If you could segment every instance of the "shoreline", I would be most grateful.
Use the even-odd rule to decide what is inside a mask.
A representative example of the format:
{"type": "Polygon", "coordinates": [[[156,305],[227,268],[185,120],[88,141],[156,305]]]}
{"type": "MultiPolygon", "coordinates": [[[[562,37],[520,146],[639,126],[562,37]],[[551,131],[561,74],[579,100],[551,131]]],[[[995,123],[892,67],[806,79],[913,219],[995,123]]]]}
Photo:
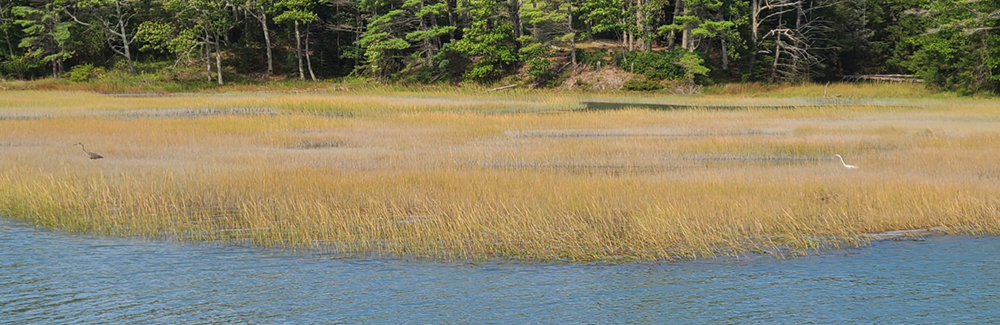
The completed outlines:
{"type": "MultiPolygon", "coordinates": [[[[454,263],[512,263],[535,264],[542,263],[571,264],[604,264],[608,265],[625,264],[662,263],[678,263],[717,262],[758,261],[762,259],[785,260],[825,254],[846,249],[870,249],[872,243],[885,241],[916,240],[929,236],[963,236],[972,238],[979,233],[954,233],[947,227],[935,227],[887,231],[862,235],[869,241],[847,246],[840,245],[826,246],[822,244],[814,249],[806,251],[795,251],[788,247],[771,247],[762,251],[737,253],[724,253],[727,249],[718,249],[714,255],[694,256],[679,256],[663,259],[642,259],[622,258],[599,259],[588,261],[576,261],[569,259],[516,259],[497,257],[487,259],[471,258],[439,258],[416,255],[402,255],[382,254],[378,252],[356,252],[347,254],[330,249],[337,245],[329,245],[306,247],[278,246],[262,246],[251,243],[239,243],[235,241],[184,239],[178,239],[168,234],[161,236],[146,237],[73,231],[47,227],[28,221],[4,216],[0,216],[3,223],[13,223],[38,230],[59,232],[64,235],[102,238],[116,240],[169,243],[181,245],[193,245],[201,247],[223,247],[246,248],[259,251],[275,251],[298,255],[329,255],[337,259],[360,260],[378,260],[387,259],[391,260],[454,263]]],[[[232,232],[246,229],[223,229],[216,232],[232,232]]]]}

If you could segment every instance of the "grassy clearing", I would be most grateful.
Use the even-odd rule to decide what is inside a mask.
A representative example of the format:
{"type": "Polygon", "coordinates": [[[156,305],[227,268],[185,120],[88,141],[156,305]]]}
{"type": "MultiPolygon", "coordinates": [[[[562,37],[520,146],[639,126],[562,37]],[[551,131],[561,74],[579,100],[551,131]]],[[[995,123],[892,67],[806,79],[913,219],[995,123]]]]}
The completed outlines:
{"type": "MultiPolygon", "coordinates": [[[[805,252],[825,246],[864,245],[872,232],[945,226],[953,232],[1000,233],[1000,114],[992,102],[980,100],[908,101],[908,106],[848,105],[808,106],[792,109],[574,111],[581,98],[627,102],[627,95],[524,92],[497,94],[446,94],[430,91],[412,94],[340,92],[293,94],[259,93],[194,94],[159,97],[118,97],[72,92],[0,92],[0,214],[58,229],[130,236],[171,236],[179,239],[330,250],[349,256],[416,256],[447,259],[618,260],[695,258],[724,254],[805,252]],[[198,111],[262,107],[275,114],[202,114],[198,111]],[[74,144],[78,141],[107,158],[90,162],[74,144]],[[837,152],[862,169],[846,171],[833,156],[837,152]]],[[[719,95],[696,98],[644,97],[638,101],[731,104],[761,100],[719,95]]]]}

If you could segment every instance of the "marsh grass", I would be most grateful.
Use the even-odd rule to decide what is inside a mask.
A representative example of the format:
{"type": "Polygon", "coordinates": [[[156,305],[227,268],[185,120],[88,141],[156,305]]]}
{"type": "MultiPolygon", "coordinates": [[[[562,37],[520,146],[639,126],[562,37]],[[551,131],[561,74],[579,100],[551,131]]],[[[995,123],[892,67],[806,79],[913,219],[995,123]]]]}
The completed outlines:
{"type": "Polygon", "coordinates": [[[954,93],[935,91],[920,83],[853,82],[849,83],[840,82],[827,84],[820,83],[782,84],[747,83],[732,83],[706,87],[704,93],[712,95],[737,95],[747,97],[777,98],[800,97],[822,97],[825,92],[828,99],[855,98],[956,98],[954,93]]]}
{"type": "MultiPolygon", "coordinates": [[[[1000,233],[1000,116],[989,101],[964,100],[899,107],[863,105],[811,106],[791,109],[579,111],[578,96],[540,93],[379,96],[375,94],[197,94],[161,97],[120,97],[68,92],[8,92],[0,96],[0,115],[50,113],[0,121],[0,214],[49,227],[81,232],[327,250],[345,256],[415,256],[440,259],[621,260],[678,259],[747,254],[799,254],[828,247],[865,245],[873,232],[940,227],[952,232],[1000,233]],[[275,114],[154,114],[155,110],[224,110],[236,107],[265,108],[275,114]],[[107,158],[90,162],[74,144],[78,141],[107,158]],[[833,156],[837,152],[862,169],[846,171],[833,156]],[[146,115],[108,115],[108,111],[151,112],[146,115]]],[[[707,103],[738,103],[741,98],[694,98],[707,103]]],[[[639,99],[669,101],[674,97],[639,99]]]]}
{"type": "Polygon", "coordinates": [[[189,117],[196,117],[204,115],[254,115],[241,113],[268,113],[276,112],[340,117],[367,116],[385,114],[444,112],[470,112],[508,114],[513,113],[548,112],[578,108],[579,102],[572,98],[537,95],[484,95],[440,94],[434,93],[424,94],[340,93],[301,93],[297,94],[254,92],[215,94],[187,94],[136,96],[126,96],[70,92],[25,91],[7,93],[0,96],[0,118],[7,119],[14,117],[28,118],[73,117],[152,117],[158,111],[190,112],[189,117]],[[232,112],[237,114],[206,114],[198,111],[232,112]]]}

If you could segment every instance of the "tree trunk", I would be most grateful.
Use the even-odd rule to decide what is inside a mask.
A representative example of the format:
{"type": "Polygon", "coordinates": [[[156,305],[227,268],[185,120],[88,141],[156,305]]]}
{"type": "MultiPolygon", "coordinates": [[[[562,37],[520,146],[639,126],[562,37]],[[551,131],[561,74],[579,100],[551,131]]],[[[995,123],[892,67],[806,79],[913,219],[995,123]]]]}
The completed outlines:
{"type": "MultiPolygon", "coordinates": [[[[511,20],[514,37],[515,40],[519,39],[524,34],[522,29],[523,25],[522,20],[520,14],[520,0],[508,0],[508,14],[511,20]]],[[[519,50],[523,44],[522,44],[518,40],[515,44],[516,50],[519,50]]]]}
{"type": "Polygon", "coordinates": [[[575,71],[577,64],[575,41],[576,35],[575,30],[572,25],[573,15],[572,8],[572,4],[570,3],[567,8],[567,12],[568,16],[567,21],[570,31],[572,35],[570,39],[571,59],[572,64],[575,71]]]}
{"type": "Polygon", "coordinates": [[[800,30],[801,26],[801,19],[804,14],[801,1],[798,1],[796,5],[796,11],[797,9],[796,16],[796,30],[800,30]]]}
{"type": "MultiPolygon", "coordinates": [[[[641,0],[637,0],[635,5],[636,9],[636,29],[639,33],[640,37],[640,41],[642,40],[641,36],[645,34],[645,29],[643,21],[643,8],[641,0]]],[[[644,50],[644,42],[640,42],[640,50],[644,50]]]]}
{"type": "MultiPolygon", "coordinates": [[[[647,51],[653,51],[653,39],[655,39],[658,32],[656,29],[658,25],[658,20],[656,14],[654,13],[651,18],[648,18],[651,23],[645,24],[645,31],[649,38],[645,42],[645,47],[647,51]]],[[[644,0],[644,8],[650,7],[649,0],[644,0]]]]}
{"type": "MultiPolygon", "coordinates": [[[[432,62],[433,56],[437,54],[443,43],[442,36],[438,36],[430,39],[430,50],[428,54],[428,63],[432,62]]],[[[438,27],[437,18],[435,14],[431,13],[428,18],[429,24],[429,29],[432,30],[436,29],[438,27]]]]}
{"type": "MultiPolygon", "coordinates": [[[[727,31],[723,30],[719,32],[718,36],[720,40],[721,45],[722,57],[722,68],[724,71],[728,71],[729,62],[728,57],[728,51],[726,41],[726,32],[727,31]]],[[[717,21],[722,21],[726,19],[722,11],[717,13],[716,18],[717,21]]]]}
{"type": "Polygon", "coordinates": [[[515,25],[517,29],[516,33],[515,34],[516,38],[522,36],[523,36],[523,32],[524,28],[523,24],[523,20],[520,14],[520,11],[523,5],[523,0],[517,0],[517,8],[516,6],[517,14],[517,21],[515,25]]]}
{"type": "Polygon", "coordinates": [[[216,64],[217,76],[217,80],[219,85],[224,85],[222,73],[221,60],[221,52],[219,36],[216,32],[215,43],[216,64]]]}
{"type": "MultiPolygon", "coordinates": [[[[538,28],[537,23],[532,23],[532,26],[531,35],[536,41],[539,39],[540,35],[540,29],[538,28]]],[[[537,1],[532,1],[532,5],[533,9],[537,9],[537,1]]]]}
{"type": "Polygon", "coordinates": [[[296,40],[296,56],[298,63],[298,67],[300,78],[301,80],[305,80],[305,74],[303,65],[302,56],[301,36],[299,28],[299,23],[296,21],[294,24],[294,29],[296,40]]]}
{"type": "Polygon", "coordinates": [[[681,48],[684,49],[689,49],[689,30],[686,26],[682,31],[682,43],[681,48]]]}
{"type": "Polygon", "coordinates": [[[207,30],[206,28],[205,35],[205,39],[203,45],[205,52],[205,60],[206,64],[207,78],[208,82],[211,82],[213,78],[212,79],[211,56],[211,47],[210,49],[211,41],[207,30]]]}
{"type": "MultiPolygon", "coordinates": [[[[450,27],[451,26],[459,27],[455,24],[457,23],[455,15],[455,10],[457,6],[457,0],[446,0],[447,10],[450,27]]],[[[451,40],[455,40],[455,29],[453,29],[449,32],[449,36],[451,40]]]]}
{"type": "Polygon", "coordinates": [[[721,47],[722,53],[722,68],[724,71],[728,71],[729,69],[728,51],[727,48],[725,36],[724,32],[720,34],[721,47]]]}
{"type": "Polygon", "coordinates": [[[463,0],[462,5],[461,17],[462,19],[462,27],[468,27],[470,24],[470,19],[468,10],[469,10],[470,5],[471,5],[469,0],[463,0]]]}
{"type": "MultiPolygon", "coordinates": [[[[684,4],[683,0],[676,0],[675,4],[673,20],[672,25],[677,23],[676,17],[683,15],[683,8],[684,4]]],[[[676,38],[675,31],[672,30],[669,34],[669,47],[672,48],[675,46],[676,38]]],[[[682,48],[686,48],[686,39],[682,39],[682,43],[681,44],[682,48]]]]}
{"type": "Polygon", "coordinates": [[[55,79],[59,79],[58,68],[58,59],[52,61],[52,68],[53,78],[55,79]]]}
{"type": "Polygon", "coordinates": [[[115,1],[116,12],[118,19],[118,25],[120,29],[120,34],[122,38],[123,46],[123,55],[126,59],[129,69],[130,74],[136,74],[134,66],[130,53],[130,42],[125,28],[125,24],[121,10],[120,1],[115,1]]]}
{"type": "MultiPolygon", "coordinates": [[[[357,26],[364,26],[363,21],[362,11],[360,9],[356,17],[356,22],[357,26]]],[[[357,28],[355,28],[356,32],[354,33],[355,39],[355,43],[359,42],[363,33],[357,28]]],[[[359,56],[355,56],[354,61],[354,67],[358,66],[361,62],[359,56]]]]}
{"type": "MultiPolygon", "coordinates": [[[[430,65],[432,58],[432,50],[431,52],[432,45],[430,37],[424,37],[421,41],[421,49],[424,53],[426,60],[427,64],[430,65]]],[[[423,17],[418,17],[419,21],[419,25],[418,30],[422,32],[428,31],[429,29],[427,21],[433,21],[433,14],[430,14],[430,19],[426,19],[423,17]]],[[[418,12],[423,11],[424,6],[422,0],[417,10],[418,12]]]]}
{"type": "Polygon", "coordinates": [[[267,23],[267,18],[266,9],[261,5],[261,19],[259,19],[261,23],[265,40],[266,47],[267,63],[268,68],[266,77],[269,79],[273,74],[273,68],[272,49],[271,42],[269,34],[269,29],[267,23]]]}
{"type": "Polygon", "coordinates": [[[749,56],[749,67],[756,70],[758,58],[761,52],[760,51],[758,35],[759,3],[760,0],[750,0],[750,16],[751,24],[750,24],[752,39],[747,45],[753,54],[749,56]]]}
{"type": "MultiPolygon", "coordinates": [[[[801,21],[803,14],[802,1],[798,1],[796,5],[796,33],[801,33],[801,21]]],[[[799,55],[793,53],[791,57],[792,61],[792,65],[793,71],[797,71],[799,62],[798,63],[799,55]]]]}
{"type": "MultiPolygon", "coordinates": [[[[655,25],[657,21],[655,14],[651,19],[653,24],[645,24],[645,30],[646,34],[650,36],[650,38],[644,41],[644,46],[648,52],[653,50],[653,40],[657,33],[655,25]]],[[[644,0],[644,9],[650,6],[649,0],[644,0]]]]}
{"type": "Polygon", "coordinates": [[[311,65],[311,59],[309,47],[309,40],[310,32],[307,24],[305,34],[306,34],[305,45],[304,43],[305,50],[304,52],[309,73],[312,81],[317,81],[311,65]]]}
{"type": "Polygon", "coordinates": [[[5,29],[4,31],[7,45],[8,45],[10,55],[15,55],[15,54],[12,42],[11,43],[11,38],[8,30],[5,29]]]}
{"type": "Polygon", "coordinates": [[[772,66],[771,81],[772,82],[776,82],[777,80],[777,65],[779,60],[780,54],[780,39],[776,41],[775,50],[775,54],[772,66]]]}

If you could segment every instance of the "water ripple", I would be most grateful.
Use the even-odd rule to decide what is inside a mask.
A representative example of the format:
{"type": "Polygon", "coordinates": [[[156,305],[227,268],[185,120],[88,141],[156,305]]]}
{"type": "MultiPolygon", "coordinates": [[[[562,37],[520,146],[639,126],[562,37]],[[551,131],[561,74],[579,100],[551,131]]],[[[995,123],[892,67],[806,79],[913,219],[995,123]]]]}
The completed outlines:
{"type": "Polygon", "coordinates": [[[395,259],[336,259],[323,255],[238,247],[87,236],[40,229],[21,223],[0,218],[0,323],[132,324],[147,323],[647,323],[1000,323],[1000,316],[1000,240],[994,237],[975,238],[960,236],[927,237],[925,241],[881,241],[868,248],[843,250],[788,260],[756,260],[610,265],[530,264],[510,262],[477,263],[412,261],[395,259]]]}

